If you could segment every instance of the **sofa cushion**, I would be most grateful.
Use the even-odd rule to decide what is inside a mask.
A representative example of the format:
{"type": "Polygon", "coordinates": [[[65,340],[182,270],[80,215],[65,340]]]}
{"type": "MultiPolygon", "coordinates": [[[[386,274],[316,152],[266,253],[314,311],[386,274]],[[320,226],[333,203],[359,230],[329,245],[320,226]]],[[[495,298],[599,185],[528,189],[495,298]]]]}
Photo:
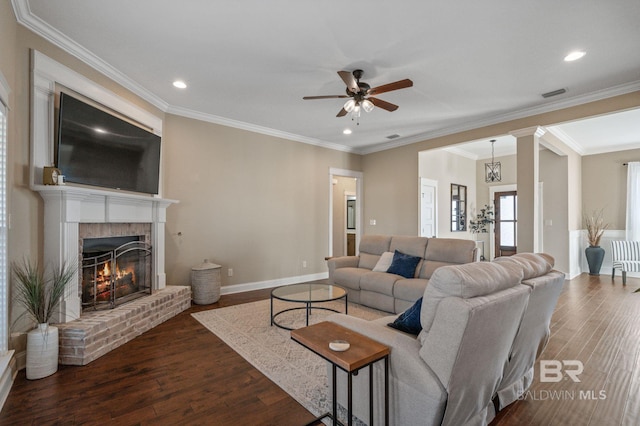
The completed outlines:
{"type": "Polygon", "coordinates": [[[346,268],[339,268],[334,272],[333,281],[335,284],[348,288],[346,289],[360,290],[360,281],[363,275],[371,272],[367,269],[357,268],[348,267],[346,268]]]}
{"type": "Polygon", "coordinates": [[[403,277],[393,274],[384,272],[375,272],[367,271],[367,273],[363,275],[360,281],[360,289],[382,294],[393,296],[393,292],[394,284],[403,277]]]}
{"type": "Polygon", "coordinates": [[[496,258],[493,262],[508,262],[513,263],[521,267],[523,272],[523,280],[527,280],[544,275],[550,272],[554,265],[554,258],[548,254],[542,253],[519,253],[512,256],[505,256],[496,258]]]}
{"type": "Polygon", "coordinates": [[[408,309],[396,318],[396,320],[387,324],[389,326],[393,328],[410,334],[417,335],[422,329],[420,318],[420,313],[422,305],[422,296],[408,309]]]}
{"type": "Polygon", "coordinates": [[[394,253],[392,252],[384,252],[380,257],[380,258],[376,264],[372,271],[375,272],[387,272],[393,260],[394,253]]]}
{"type": "Polygon", "coordinates": [[[461,264],[473,262],[474,258],[475,242],[471,240],[440,238],[431,238],[427,246],[424,258],[428,260],[446,262],[450,264],[461,264]]]}
{"type": "Polygon", "coordinates": [[[440,238],[430,238],[425,253],[425,258],[417,275],[421,278],[429,279],[437,268],[442,266],[469,263],[474,261],[475,246],[475,242],[468,240],[440,238]]]}
{"type": "Polygon", "coordinates": [[[421,323],[424,331],[428,333],[433,322],[438,304],[444,299],[452,296],[464,299],[487,295],[519,284],[523,276],[522,268],[510,262],[476,262],[462,265],[444,266],[439,268],[434,272],[424,293],[421,314],[421,323]]]}
{"type": "Polygon", "coordinates": [[[387,251],[391,251],[390,248],[390,244],[392,237],[384,235],[364,235],[361,239],[359,246],[359,251],[362,252],[379,255],[387,251]]]}
{"type": "Polygon", "coordinates": [[[422,297],[424,293],[426,287],[429,281],[425,279],[415,278],[417,279],[403,279],[399,280],[394,284],[393,293],[394,297],[401,300],[413,302],[422,297]]]}
{"type": "Polygon", "coordinates": [[[397,250],[395,250],[392,263],[386,272],[399,275],[405,278],[414,278],[417,267],[422,258],[417,256],[413,256],[408,254],[402,253],[397,250]]]}
{"type": "Polygon", "coordinates": [[[365,252],[360,252],[359,256],[359,260],[358,267],[364,269],[366,269],[370,271],[374,268],[381,257],[380,255],[367,253],[365,252]]]}
{"type": "Polygon", "coordinates": [[[419,278],[428,279],[432,276],[434,271],[438,268],[442,266],[449,266],[453,263],[440,261],[423,260],[419,274],[418,273],[419,278]]]}
{"type": "Polygon", "coordinates": [[[390,245],[389,251],[394,252],[397,250],[403,253],[422,258],[424,258],[426,249],[429,239],[425,237],[407,236],[393,236],[390,245]]]}

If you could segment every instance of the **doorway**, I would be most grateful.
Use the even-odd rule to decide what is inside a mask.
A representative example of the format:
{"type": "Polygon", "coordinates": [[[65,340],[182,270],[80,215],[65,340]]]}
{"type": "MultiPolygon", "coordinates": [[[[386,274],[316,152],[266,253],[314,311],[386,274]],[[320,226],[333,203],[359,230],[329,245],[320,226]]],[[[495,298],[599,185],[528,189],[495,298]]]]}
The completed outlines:
{"type": "Polygon", "coordinates": [[[329,220],[328,257],[343,256],[353,253],[357,254],[362,230],[363,204],[362,200],[363,182],[363,172],[342,169],[330,168],[329,173],[329,220]]]}
{"type": "Polygon", "coordinates": [[[513,255],[517,253],[517,191],[494,192],[495,218],[495,240],[494,244],[496,257],[513,255]]]}

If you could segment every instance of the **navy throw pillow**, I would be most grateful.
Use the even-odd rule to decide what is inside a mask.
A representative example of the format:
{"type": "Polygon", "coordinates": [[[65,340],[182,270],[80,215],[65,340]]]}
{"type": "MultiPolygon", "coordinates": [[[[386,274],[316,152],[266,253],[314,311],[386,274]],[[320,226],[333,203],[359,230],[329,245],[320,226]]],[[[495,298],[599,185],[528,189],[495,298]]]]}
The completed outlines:
{"type": "Polygon", "coordinates": [[[397,250],[395,250],[392,263],[387,272],[395,274],[402,276],[406,278],[414,278],[416,268],[421,259],[421,258],[402,253],[397,250]]]}
{"type": "Polygon", "coordinates": [[[416,301],[414,305],[401,314],[393,323],[389,323],[388,326],[401,331],[414,335],[418,335],[422,329],[420,318],[420,314],[422,303],[422,297],[416,301]]]}

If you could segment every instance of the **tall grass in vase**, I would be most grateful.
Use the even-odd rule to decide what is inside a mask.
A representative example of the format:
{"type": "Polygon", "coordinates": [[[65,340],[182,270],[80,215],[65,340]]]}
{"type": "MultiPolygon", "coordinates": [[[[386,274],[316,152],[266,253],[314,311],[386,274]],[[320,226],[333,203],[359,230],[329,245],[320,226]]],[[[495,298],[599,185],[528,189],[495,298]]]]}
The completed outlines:
{"type": "Polygon", "coordinates": [[[12,264],[15,292],[15,303],[25,309],[21,316],[26,315],[37,325],[27,334],[27,352],[26,371],[27,379],[36,379],[46,377],[56,372],[58,367],[58,329],[48,324],[52,317],[58,310],[62,298],[69,289],[69,285],[76,273],[76,269],[65,265],[55,268],[48,274],[37,264],[33,264],[30,260],[25,260],[20,263],[12,264]]]}
{"type": "Polygon", "coordinates": [[[583,216],[587,232],[587,238],[589,245],[585,250],[585,254],[589,268],[589,275],[599,275],[600,270],[604,257],[605,252],[603,248],[600,247],[600,241],[609,224],[604,222],[603,214],[603,210],[599,210],[583,216]]]}

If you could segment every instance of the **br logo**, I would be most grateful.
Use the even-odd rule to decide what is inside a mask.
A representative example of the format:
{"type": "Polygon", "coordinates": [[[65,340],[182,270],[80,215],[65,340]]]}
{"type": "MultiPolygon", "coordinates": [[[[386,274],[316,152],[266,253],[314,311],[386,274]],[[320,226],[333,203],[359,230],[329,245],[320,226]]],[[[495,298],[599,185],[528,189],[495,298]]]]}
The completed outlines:
{"type": "Polygon", "coordinates": [[[583,371],[584,367],[582,362],[578,360],[565,360],[561,361],[557,360],[540,360],[540,382],[558,382],[562,381],[566,374],[573,382],[580,382],[579,376],[583,371]]]}

